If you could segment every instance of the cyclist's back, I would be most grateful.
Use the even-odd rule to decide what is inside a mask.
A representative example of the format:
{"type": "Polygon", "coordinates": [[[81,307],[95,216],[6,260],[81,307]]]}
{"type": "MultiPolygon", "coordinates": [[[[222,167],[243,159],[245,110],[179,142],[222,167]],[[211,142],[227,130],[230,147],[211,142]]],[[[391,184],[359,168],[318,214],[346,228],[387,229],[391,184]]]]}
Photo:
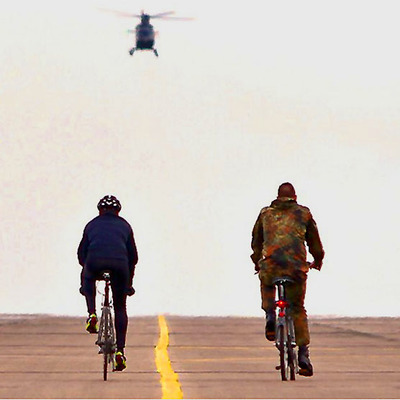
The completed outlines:
{"type": "Polygon", "coordinates": [[[127,221],[113,212],[106,211],[89,222],[85,228],[83,237],[78,250],[78,256],[81,266],[88,258],[95,259],[120,259],[126,261],[129,265],[136,264],[137,258],[136,250],[134,247],[133,232],[127,221]]]}
{"type": "Polygon", "coordinates": [[[272,273],[279,275],[291,275],[297,270],[308,271],[307,256],[305,245],[306,242],[315,260],[322,261],[323,255],[322,247],[315,222],[308,208],[298,204],[294,198],[286,197],[280,197],[272,202],[270,206],[262,209],[259,217],[253,231],[253,248],[254,252],[251,257],[255,263],[260,263],[260,267],[267,269],[272,273]]]}

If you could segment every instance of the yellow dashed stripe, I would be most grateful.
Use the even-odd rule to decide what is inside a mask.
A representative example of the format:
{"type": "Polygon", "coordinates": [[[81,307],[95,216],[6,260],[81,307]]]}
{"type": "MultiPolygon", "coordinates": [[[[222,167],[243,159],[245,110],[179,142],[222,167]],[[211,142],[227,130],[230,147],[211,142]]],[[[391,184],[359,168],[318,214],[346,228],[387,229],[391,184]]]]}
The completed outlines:
{"type": "Polygon", "coordinates": [[[162,399],[183,399],[183,395],[179,381],[179,378],[172,368],[167,349],[169,344],[169,340],[168,327],[164,316],[160,315],[158,318],[160,333],[158,343],[155,349],[155,359],[157,370],[160,375],[160,380],[162,388],[162,399]]]}

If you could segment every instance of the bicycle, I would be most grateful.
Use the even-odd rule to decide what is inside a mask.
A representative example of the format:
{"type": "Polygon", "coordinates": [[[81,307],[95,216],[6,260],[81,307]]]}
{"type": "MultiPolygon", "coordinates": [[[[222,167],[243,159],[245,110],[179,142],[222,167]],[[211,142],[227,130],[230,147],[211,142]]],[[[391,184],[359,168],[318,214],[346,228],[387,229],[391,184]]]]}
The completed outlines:
{"type": "Polygon", "coordinates": [[[112,302],[110,299],[110,289],[111,285],[110,276],[110,272],[107,271],[103,273],[102,278],[105,282],[104,293],[100,293],[103,295],[102,306],[102,311],[99,325],[98,338],[95,344],[100,347],[99,354],[103,354],[103,378],[106,382],[109,365],[110,363],[113,371],[114,371],[114,360],[116,348],[116,338],[112,312],[113,307],[112,302]]]}
{"type": "Polygon", "coordinates": [[[275,345],[278,349],[280,357],[280,365],[275,368],[280,371],[282,381],[287,381],[289,377],[291,380],[295,380],[295,376],[299,371],[297,359],[297,355],[295,333],[294,323],[289,311],[289,305],[286,296],[286,286],[294,282],[290,277],[277,277],[273,282],[277,289],[277,301],[275,302],[277,310],[275,337],[275,345]]]}

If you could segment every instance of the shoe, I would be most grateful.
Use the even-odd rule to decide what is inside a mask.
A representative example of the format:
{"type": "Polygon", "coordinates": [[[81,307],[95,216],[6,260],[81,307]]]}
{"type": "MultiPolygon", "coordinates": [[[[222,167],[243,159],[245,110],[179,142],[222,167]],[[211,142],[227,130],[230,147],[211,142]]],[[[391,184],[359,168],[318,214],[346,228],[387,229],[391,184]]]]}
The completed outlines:
{"type": "Polygon", "coordinates": [[[276,319],[276,318],[275,314],[266,314],[266,319],[265,336],[268,341],[274,341],[275,339],[276,319]]]}
{"type": "Polygon", "coordinates": [[[122,352],[121,351],[117,351],[115,354],[114,370],[117,371],[123,371],[126,367],[126,358],[122,352]]]}
{"type": "Polygon", "coordinates": [[[97,317],[96,314],[91,314],[87,320],[86,323],[86,329],[89,333],[94,334],[98,333],[97,317]]]}
{"type": "Polygon", "coordinates": [[[313,367],[309,358],[309,350],[307,345],[301,345],[303,346],[299,346],[298,356],[299,370],[299,375],[310,377],[313,376],[313,367]]]}

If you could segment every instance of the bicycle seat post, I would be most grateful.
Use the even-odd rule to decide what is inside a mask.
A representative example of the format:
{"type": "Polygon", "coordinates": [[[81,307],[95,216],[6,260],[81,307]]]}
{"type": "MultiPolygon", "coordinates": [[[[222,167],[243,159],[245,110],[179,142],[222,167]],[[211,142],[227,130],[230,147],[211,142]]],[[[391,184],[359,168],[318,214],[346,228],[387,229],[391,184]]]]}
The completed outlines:
{"type": "Polygon", "coordinates": [[[285,300],[286,296],[285,290],[285,286],[280,282],[277,283],[278,295],[278,299],[281,300],[285,300]]]}
{"type": "Polygon", "coordinates": [[[273,283],[275,284],[278,290],[278,299],[281,300],[286,300],[286,285],[293,283],[293,279],[292,279],[289,277],[280,277],[275,279],[274,279],[273,283]]]}
{"type": "Polygon", "coordinates": [[[108,307],[109,305],[109,296],[110,278],[110,273],[108,272],[104,272],[103,274],[103,278],[105,282],[105,291],[104,306],[108,307]]]}

